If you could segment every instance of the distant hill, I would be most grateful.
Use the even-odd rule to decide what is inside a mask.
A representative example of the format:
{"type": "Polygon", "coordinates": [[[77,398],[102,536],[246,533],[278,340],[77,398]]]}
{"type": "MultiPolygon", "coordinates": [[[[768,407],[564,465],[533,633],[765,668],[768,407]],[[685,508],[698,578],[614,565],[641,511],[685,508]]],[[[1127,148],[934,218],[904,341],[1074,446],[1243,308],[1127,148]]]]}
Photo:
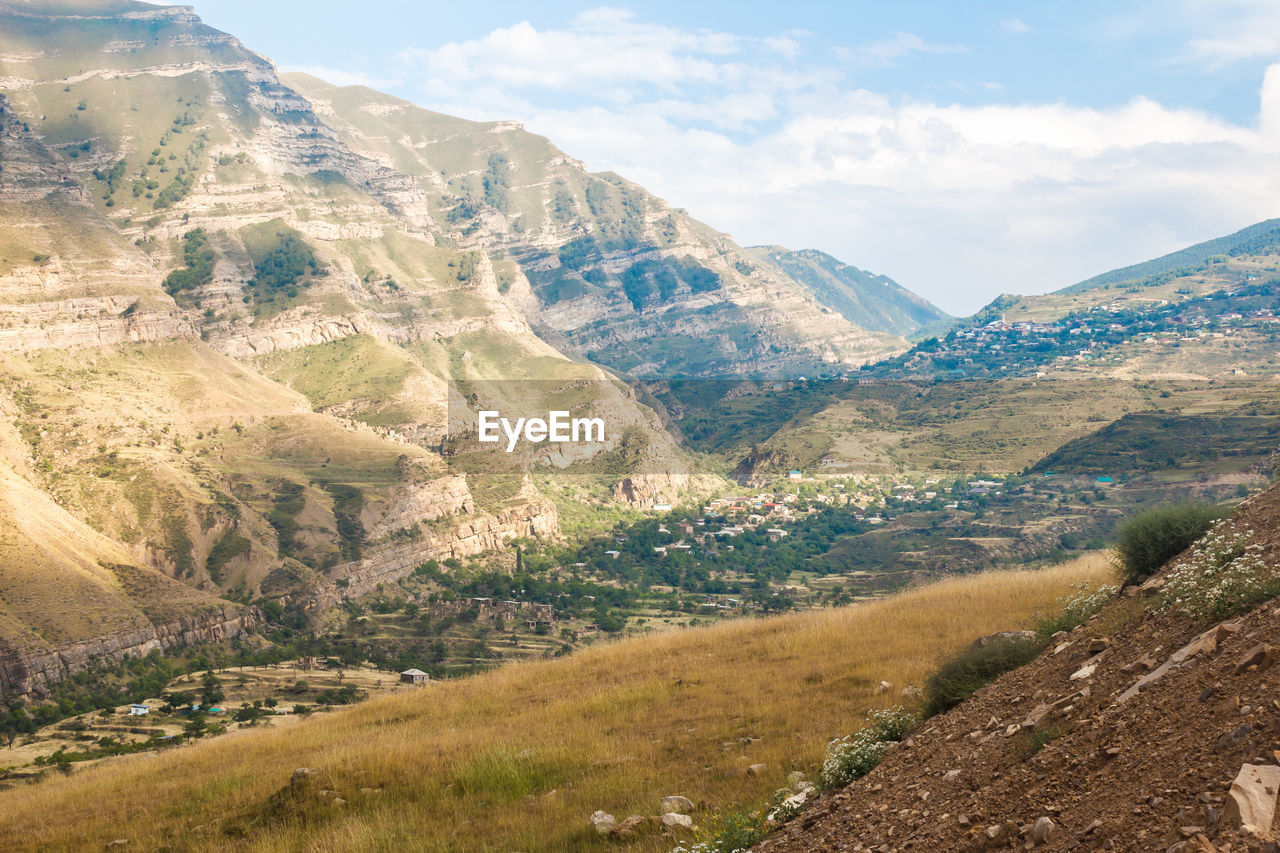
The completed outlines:
{"type": "Polygon", "coordinates": [[[921,338],[944,331],[954,319],[939,308],[886,276],[874,274],[845,263],[826,253],[811,249],[793,251],[779,245],[753,247],[749,249],[760,260],[772,262],[809,290],[817,300],[840,313],[849,322],[866,330],[896,334],[911,338],[921,338]]]}
{"type": "Polygon", "coordinates": [[[1197,267],[1215,255],[1226,255],[1230,256],[1267,254],[1264,250],[1280,245],[1280,219],[1269,219],[1225,236],[1202,242],[1154,259],[1109,271],[1058,291],[1062,293],[1076,293],[1120,282],[1134,281],[1176,270],[1197,267]]]}

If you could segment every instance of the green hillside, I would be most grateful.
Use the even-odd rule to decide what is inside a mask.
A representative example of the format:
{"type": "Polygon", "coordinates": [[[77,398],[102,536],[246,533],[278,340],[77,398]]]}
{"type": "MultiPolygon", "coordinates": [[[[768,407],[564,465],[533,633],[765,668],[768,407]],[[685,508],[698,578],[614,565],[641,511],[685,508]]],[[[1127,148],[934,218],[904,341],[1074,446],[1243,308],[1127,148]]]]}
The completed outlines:
{"type": "Polygon", "coordinates": [[[792,251],[780,246],[760,246],[749,249],[755,256],[776,265],[807,288],[817,300],[839,312],[848,321],[864,329],[901,335],[910,339],[924,338],[945,331],[953,319],[943,311],[886,276],[876,275],[842,262],[828,254],[817,250],[792,251]]]}
{"type": "Polygon", "coordinates": [[[1148,261],[1119,268],[1093,277],[1063,289],[1061,293],[1076,293],[1123,282],[1135,282],[1173,272],[1188,272],[1200,266],[1211,257],[1218,255],[1232,256],[1269,254],[1268,250],[1280,246],[1280,219],[1271,219],[1247,227],[1228,235],[1202,242],[1148,261]]]}

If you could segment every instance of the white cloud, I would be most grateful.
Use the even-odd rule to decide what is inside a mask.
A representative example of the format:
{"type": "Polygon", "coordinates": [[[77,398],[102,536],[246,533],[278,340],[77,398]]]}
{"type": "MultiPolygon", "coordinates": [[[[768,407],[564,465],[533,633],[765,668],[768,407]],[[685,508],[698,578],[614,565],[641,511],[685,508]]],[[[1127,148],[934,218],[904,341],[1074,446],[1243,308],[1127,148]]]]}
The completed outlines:
{"type": "MultiPolygon", "coordinates": [[[[564,29],[540,31],[526,23],[493,31],[483,38],[405,54],[405,63],[427,75],[422,93],[431,107],[479,118],[518,118],[594,169],[618,171],[744,242],[822,248],[848,262],[892,276],[953,312],[969,312],[1001,291],[1044,292],[1122,264],[1136,262],[1280,213],[1280,64],[1268,72],[1259,126],[1236,125],[1195,110],[1172,108],[1143,97],[1104,110],[1059,103],[967,106],[897,98],[852,87],[840,72],[790,45],[804,45],[809,36],[799,32],[769,40],[646,24],[625,11],[602,9],[583,14],[564,29]]],[[[912,53],[955,51],[955,45],[932,45],[907,33],[868,44],[845,59],[863,66],[904,61],[912,53]]]]}
{"type": "Polygon", "coordinates": [[[1269,59],[1280,58],[1280,5],[1271,0],[1182,0],[1179,8],[1193,31],[1199,34],[1188,41],[1187,48],[1191,57],[1208,63],[1212,66],[1219,66],[1246,59],[1269,59]]]}
{"type": "Polygon", "coordinates": [[[850,51],[844,52],[848,59],[856,64],[871,67],[885,67],[894,65],[904,57],[914,53],[935,54],[944,54],[965,53],[968,49],[962,45],[931,43],[914,34],[898,31],[890,37],[866,43],[850,51]]]}
{"type": "Polygon", "coordinates": [[[1035,30],[1031,25],[1020,19],[1015,17],[1012,17],[1001,20],[1000,25],[1001,29],[1010,34],[1021,35],[1030,33],[1035,30]]]}

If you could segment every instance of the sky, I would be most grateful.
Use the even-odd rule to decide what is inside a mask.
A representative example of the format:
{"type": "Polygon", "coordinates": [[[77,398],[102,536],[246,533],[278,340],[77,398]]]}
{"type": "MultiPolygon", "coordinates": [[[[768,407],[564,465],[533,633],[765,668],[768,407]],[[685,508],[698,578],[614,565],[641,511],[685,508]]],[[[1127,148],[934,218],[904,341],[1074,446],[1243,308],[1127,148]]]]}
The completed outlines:
{"type": "Polygon", "coordinates": [[[487,2],[194,0],[198,14],[288,70],[304,70],[335,83],[368,85],[442,112],[479,120],[516,119],[595,171],[615,170],[743,243],[821,249],[850,264],[891,277],[952,313],[968,314],[1001,293],[1042,293],[1125,264],[1137,262],[1280,215],[1280,1],[1206,0],[1031,2],[720,2],[487,2]]]}

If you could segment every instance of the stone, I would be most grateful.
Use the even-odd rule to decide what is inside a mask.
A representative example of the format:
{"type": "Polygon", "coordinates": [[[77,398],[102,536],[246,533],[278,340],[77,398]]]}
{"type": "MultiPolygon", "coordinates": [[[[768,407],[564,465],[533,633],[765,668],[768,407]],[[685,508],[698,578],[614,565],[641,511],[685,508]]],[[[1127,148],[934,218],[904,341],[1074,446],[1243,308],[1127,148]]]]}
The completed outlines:
{"type": "Polygon", "coordinates": [[[684,796],[677,795],[673,795],[662,798],[660,802],[660,810],[665,813],[671,813],[688,814],[695,808],[693,802],[684,796]]]}
{"type": "Polygon", "coordinates": [[[1139,591],[1142,596],[1147,597],[1152,596],[1158,593],[1164,588],[1166,581],[1162,576],[1157,575],[1150,578],[1139,586],[1139,591]]]}
{"type": "Polygon", "coordinates": [[[993,643],[1002,642],[1034,642],[1038,640],[1038,636],[1035,631],[1025,630],[1003,631],[980,637],[971,644],[970,648],[983,648],[993,643]]]}
{"type": "Polygon", "coordinates": [[[603,835],[611,831],[616,825],[616,820],[614,816],[601,810],[597,810],[590,816],[590,823],[598,834],[603,835]]]}
{"type": "Polygon", "coordinates": [[[1223,751],[1231,748],[1235,746],[1253,732],[1253,728],[1249,723],[1245,723],[1221,735],[1215,743],[1214,747],[1215,751],[1223,751]]]}
{"type": "Polygon", "coordinates": [[[1073,681],[1091,677],[1097,669],[1097,663],[1092,663],[1086,665],[1070,675],[1068,679],[1073,681]]]}
{"type": "Polygon", "coordinates": [[[1230,827],[1238,826],[1246,832],[1259,836],[1269,836],[1276,812],[1277,796],[1280,791],[1280,766],[1244,764],[1230,787],[1223,818],[1230,827]]]}
{"type": "Polygon", "coordinates": [[[1116,704],[1124,704],[1148,687],[1162,678],[1173,668],[1202,653],[1212,653],[1216,651],[1221,637],[1229,636],[1238,630],[1238,625],[1224,623],[1202,633],[1171,655],[1164,663],[1141,678],[1116,699],[1116,704]]]}
{"type": "Polygon", "coordinates": [[[612,828],[609,832],[610,837],[627,838],[637,835],[643,829],[651,824],[652,819],[639,815],[630,815],[624,820],[612,828]]]}
{"type": "Polygon", "coordinates": [[[294,770],[291,775],[290,780],[290,785],[304,785],[309,783],[319,775],[320,771],[314,768],[304,767],[299,767],[294,770]]]}
{"type": "Polygon", "coordinates": [[[661,815],[660,820],[665,827],[671,828],[678,827],[686,829],[693,830],[694,826],[693,820],[690,816],[673,812],[669,812],[661,815]]]}
{"type": "Polygon", "coordinates": [[[767,768],[767,764],[761,763],[750,765],[747,769],[747,774],[751,776],[761,776],[767,768]]]}
{"type": "Polygon", "coordinates": [[[987,837],[991,839],[995,839],[999,837],[1002,831],[1002,827],[999,825],[991,825],[985,828],[984,832],[987,837]]]}
{"type": "Polygon", "coordinates": [[[1275,660],[1275,648],[1266,643],[1262,643],[1255,646],[1246,652],[1236,663],[1235,672],[1238,676],[1251,668],[1263,669],[1275,660]]]}
{"type": "Polygon", "coordinates": [[[1108,649],[1111,644],[1110,638],[1094,638],[1089,641],[1087,652],[1091,655],[1097,654],[1108,649]]]}
{"type": "Polygon", "coordinates": [[[950,782],[954,781],[960,777],[962,771],[959,769],[954,769],[947,772],[942,778],[944,782],[950,782]]]}
{"type": "Polygon", "coordinates": [[[1047,843],[1056,827],[1054,821],[1050,818],[1046,816],[1042,816],[1035,821],[1031,831],[1031,841],[1037,846],[1047,843]]]}
{"type": "Polygon", "coordinates": [[[874,688],[873,695],[881,695],[887,693],[892,688],[892,684],[887,681],[882,681],[874,688]]]}
{"type": "Polygon", "coordinates": [[[1121,671],[1127,674],[1135,674],[1141,672],[1149,672],[1155,669],[1158,664],[1150,655],[1143,655],[1142,657],[1132,662],[1121,667],[1121,671]]]}
{"type": "Polygon", "coordinates": [[[787,776],[788,785],[793,788],[796,788],[805,779],[803,772],[799,771],[792,771],[787,776]]]}
{"type": "Polygon", "coordinates": [[[128,846],[130,842],[129,839],[122,838],[120,839],[115,839],[103,845],[105,849],[114,849],[128,846]]]}

